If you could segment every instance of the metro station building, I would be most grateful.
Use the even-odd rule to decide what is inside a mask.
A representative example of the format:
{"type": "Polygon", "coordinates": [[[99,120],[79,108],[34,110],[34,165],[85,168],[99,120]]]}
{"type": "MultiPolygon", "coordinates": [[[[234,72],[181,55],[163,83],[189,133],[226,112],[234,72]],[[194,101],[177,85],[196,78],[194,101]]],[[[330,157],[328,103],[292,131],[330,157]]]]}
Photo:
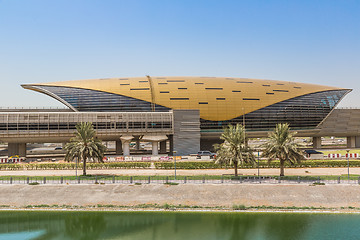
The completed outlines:
{"type": "Polygon", "coordinates": [[[335,107],[340,101],[351,89],[338,88],[311,84],[257,79],[239,78],[197,77],[152,77],[148,76],[134,78],[112,78],[32,84],[23,84],[23,88],[33,90],[47,95],[59,101],[68,107],[68,111],[60,113],[38,113],[38,119],[32,115],[33,120],[38,123],[37,129],[29,114],[26,119],[26,112],[10,118],[17,119],[17,125],[8,122],[9,118],[5,113],[0,113],[0,129],[9,134],[0,134],[0,139],[7,142],[15,144],[13,153],[20,152],[23,145],[15,135],[10,135],[11,131],[23,132],[23,140],[31,130],[41,132],[40,136],[35,134],[28,136],[30,140],[53,142],[54,141],[68,141],[70,135],[61,133],[61,129],[72,133],[77,121],[92,121],[101,139],[115,141],[117,153],[128,155],[130,142],[135,141],[139,147],[139,141],[152,141],[153,154],[164,153],[183,155],[194,153],[200,150],[210,150],[213,144],[218,142],[224,126],[239,123],[244,124],[249,137],[266,137],[269,131],[273,129],[277,123],[289,123],[291,128],[298,132],[298,136],[308,136],[314,138],[314,146],[321,144],[321,136],[348,136],[348,142],[351,146],[360,145],[360,133],[347,128],[349,119],[342,118],[345,128],[338,132],[334,131],[331,118],[330,125],[326,125],[326,121],[333,112],[335,107]],[[58,130],[57,134],[50,134],[54,130],[58,130]],[[105,128],[108,134],[101,134],[105,128]],[[62,117],[56,120],[55,114],[62,117]],[[43,133],[47,130],[49,134],[43,133]]]}

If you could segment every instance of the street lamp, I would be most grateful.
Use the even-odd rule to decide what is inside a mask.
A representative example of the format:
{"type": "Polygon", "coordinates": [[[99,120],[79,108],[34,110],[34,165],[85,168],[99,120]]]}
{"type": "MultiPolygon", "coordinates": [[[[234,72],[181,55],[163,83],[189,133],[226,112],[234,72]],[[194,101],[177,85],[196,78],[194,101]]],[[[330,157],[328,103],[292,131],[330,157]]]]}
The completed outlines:
{"type": "Polygon", "coordinates": [[[351,150],[347,149],[346,148],[347,156],[347,161],[348,175],[348,182],[350,180],[349,171],[349,151],[351,150]]]}

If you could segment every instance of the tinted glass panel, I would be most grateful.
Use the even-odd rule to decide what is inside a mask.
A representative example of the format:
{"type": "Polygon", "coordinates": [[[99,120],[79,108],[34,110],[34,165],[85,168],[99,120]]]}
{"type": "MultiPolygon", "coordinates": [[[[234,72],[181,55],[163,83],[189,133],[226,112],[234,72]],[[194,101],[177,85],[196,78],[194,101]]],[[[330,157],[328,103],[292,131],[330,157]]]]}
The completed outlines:
{"type": "MultiPolygon", "coordinates": [[[[64,87],[44,86],[39,87],[51,92],[58,96],[67,102],[79,111],[116,111],[131,112],[152,111],[151,103],[141,100],[133,98],[120,95],[97,91],[84,89],[64,87]]],[[[159,105],[155,105],[155,112],[169,111],[171,109],[159,105]]]]}
{"type": "Polygon", "coordinates": [[[286,100],[269,106],[230,120],[226,121],[209,121],[201,119],[201,129],[220,129],[224,126],[231,124],[241,123],[245,122],[246,129],[253,130],[266,130],[273,129],[277,123],[289,123],[291,127],[295,129],[314,128],[326,117],[348,90],[336,90],[332,91],[327,91],[305,95],[286,100]]]}

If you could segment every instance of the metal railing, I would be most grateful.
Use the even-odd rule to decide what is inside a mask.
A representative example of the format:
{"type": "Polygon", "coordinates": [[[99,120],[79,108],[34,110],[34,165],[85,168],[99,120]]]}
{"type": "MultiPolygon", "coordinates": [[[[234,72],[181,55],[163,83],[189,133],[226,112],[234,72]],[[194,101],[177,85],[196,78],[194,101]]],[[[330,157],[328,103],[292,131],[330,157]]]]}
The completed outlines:
{"type": "Polygon", "coordinates": [[[9,177],[4,176],[0,178],[0,184],[26,184],[30,185],[47,184],[133,184],[137,185],[146,184],[168,184],[172,185],[185,184],[284,184],[282,185],[290,184],[297,185],[301,184],[312,185],[343,184],[353,184],[360,185],[360,177],[353,177],[349,179],[344,176],[334,177],[330,179],[319,176],[315,177],[293,176],[289,177],[257,176],[241,176],[237,177],[221,176],[214,179],[212,176],[177,176],[176,179],[172,176],[115,176],[95,176],[85,177],[81,176],[77,177],[57,176],[45,177],[7,176],[9,177]]]}

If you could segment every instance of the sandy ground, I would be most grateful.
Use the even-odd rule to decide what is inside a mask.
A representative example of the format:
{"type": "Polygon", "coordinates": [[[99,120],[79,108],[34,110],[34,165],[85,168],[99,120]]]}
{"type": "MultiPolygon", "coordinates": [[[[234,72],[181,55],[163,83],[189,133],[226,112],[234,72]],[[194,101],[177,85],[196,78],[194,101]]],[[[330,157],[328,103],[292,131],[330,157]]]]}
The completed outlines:
{"type": "Polygon", "coordinates": [[[240,185],[230,184],[226,185],[206,184],[185,184],[173,186],[160,184],[152,185],[120,185],[116,184],[100,185],[81,185],[40,185],[36,186],[24,185],[0,185],[0,205],[9,205],[12,207],[23,207],[27,205],[39,205],[43,204],[52,205],[71,205],[84,206],[100,204],[111,204],[121,206],[133,206],[139,204],[164,204],[166,203],[174,205],[207,206],[211,207],[220,206],[231,207],[235,204],[243,204],[246,206],[270,206],[285,207],[289,206],[302,207],[306,206],[311,207],[339,208],[344,207],[360,207],[360,185],[330,185],[320,186],[298,185],[267,185],[265,184],[253,185],[244,184],[240,185]]]}
{"type": "MultiPolygon", "coordinates": [[[[87,174],[97,174],[120,175],[134,176],[139,175],[146,175],[150,176],[157,175],[174,175],[174,170],[141,169],[104,169],[102,170],[87,170],[87,174]]],[[[284,175],[307,176],[336,175],[343,175],[347,174],[348,168],[287,168],[284,175]]],[[[75,175],[75,170],[22,170],[20,171],[0,171],[0,176],[46,176],[66,176],[75,175]]],[[[189,176],[196,175],[211,175],[234,174],[234,169],[199,169],[195,170],[176,170],[177,175],[189,176]]],[[[260,175],[279,175],[279,169],[260,169],[260,175]]],[[[248,175],[257,175],[258,171],[257,169],[239,169],[239,174],[248,175]]],[[[360,175],[360,168],[350,168],[350,174],[360,175]]],[[[82,174],[82,170],[78,170],[78,174],[82,174]]]]}

